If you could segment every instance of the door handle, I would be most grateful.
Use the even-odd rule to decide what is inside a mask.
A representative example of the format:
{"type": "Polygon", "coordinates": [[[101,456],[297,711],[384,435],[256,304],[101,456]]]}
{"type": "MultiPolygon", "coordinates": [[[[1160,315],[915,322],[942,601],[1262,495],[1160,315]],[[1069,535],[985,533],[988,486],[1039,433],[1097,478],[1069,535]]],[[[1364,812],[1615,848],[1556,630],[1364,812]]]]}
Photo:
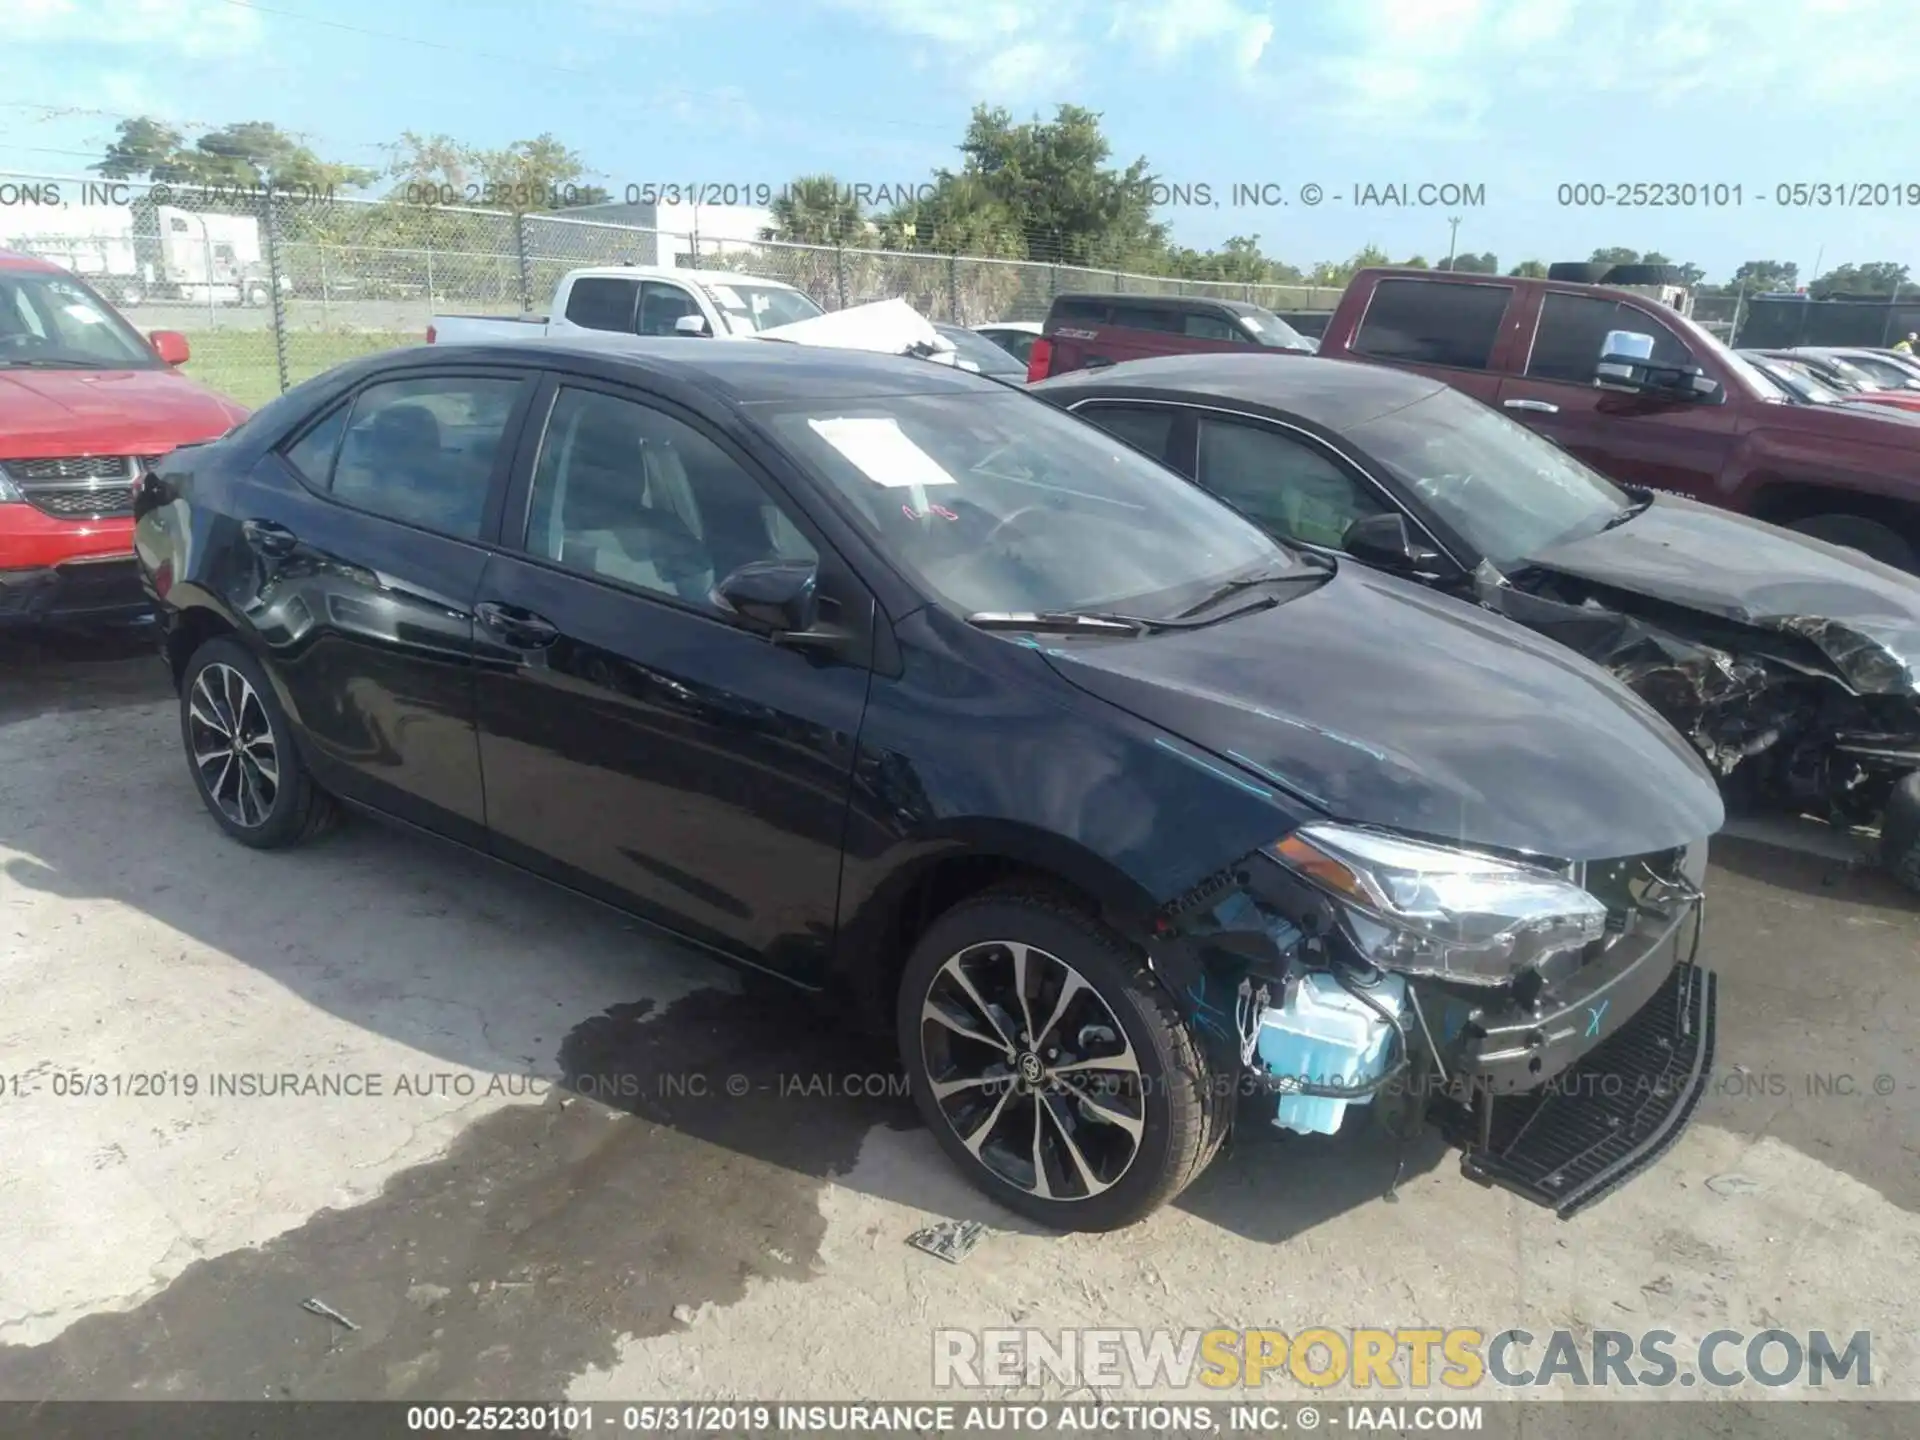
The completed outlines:
{"type": "Polygon", "coordinates": [[[255,551],[265,556],[278,557],[292,553],[298,542],[294,532],[274,522],[256,519],[250,519],[243,522],[241,529],[244,538],[255,551]]]}
{"type": "Polygon", "coordinates": [[[1559,412],[1559,407],[1554,403],[1531,399],[1516,398],[1505,400],[1503,404],[1505,408],[1522,410],[1540,413],[1555,414],[1559,412]]]}
{"type": "Polygon", "coordinates": [[[551,645],[559,637],[560,629],[543,617],[518,607],[491,602],[482,602],[475,607],[475,614],[486,627],[517,648],[536,649],[551,645]]]}

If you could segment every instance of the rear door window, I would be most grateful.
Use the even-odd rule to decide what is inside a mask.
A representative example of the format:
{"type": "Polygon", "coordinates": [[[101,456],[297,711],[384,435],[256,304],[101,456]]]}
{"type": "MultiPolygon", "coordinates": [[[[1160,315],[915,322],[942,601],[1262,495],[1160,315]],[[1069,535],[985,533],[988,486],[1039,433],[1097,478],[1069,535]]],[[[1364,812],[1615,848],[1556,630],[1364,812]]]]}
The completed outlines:
{"type": "Polygon", "coordinates": [[[1545,294],[1525,372],[1527,378],[1585,384],[1593,383],[1605,338],[1610,331],[1621,330],[1653,335],[1654,342],[1653,364],[1667,366],[1687,366],[1695,361],[1688,347],[1666,326],[1648,312],[1625,303],[1601,297],[1558,292],[1545,294]]]}
{"type": "Polygon", "coordinates": [[[1507,286],[1401,279],[1379,280],[1351,346],[1353,352],[1384,360],[1486,371],[1514,288],[1507,286]]]}
{"type": "Polygon", "coordinates": [[[344,504],[459,538],[478,539],[482,526],[487,495],[503,439],[523,384],[519,378],[464,376],[413,377],[370,385],[356,395],[331,479],[330,493],[344,504]]]}
{"type": "Polygon", "coordinates": [[[566,320],[583,328],[623,333],[634,333],[639,284],[635,280],[612,277],[582,277],[574,282],[569,294],[565,315],[566,320]]]}

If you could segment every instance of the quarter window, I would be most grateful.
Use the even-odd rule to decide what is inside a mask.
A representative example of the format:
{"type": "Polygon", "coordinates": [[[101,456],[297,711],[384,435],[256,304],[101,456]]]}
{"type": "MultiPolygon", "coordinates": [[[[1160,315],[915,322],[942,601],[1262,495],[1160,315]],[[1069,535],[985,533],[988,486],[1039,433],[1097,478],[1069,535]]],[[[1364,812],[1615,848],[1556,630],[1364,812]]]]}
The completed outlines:
{"type": "Polygon", "coordinates": [[[1385,279],[1378,281],[1351,347],[1355,352],[1386,360],[1480,370],[1488,368],[1513,287],[1439,281],[1385,279]]]}
{"type": "Polygon", "coordinates": [[[555,402],[535,470],[525,548],[568,569],[709,608],[711,587],[740,566],[758,560],[818,560],[817,551],[755,479],[718,446],[687,424],[644,405],[595,391],[563,387],[555,402]]]}
{"type": "Polygon", "coordinates": [[[337,499],[362,509],[460,538],[478,539],[495,464],[522,383],[517,379],[464,376],[417,377],[371,385],[356,395],[328,489],[337,499]]]}
{"type": "Polygon", "coordinates": [[[340,404],[326,417],[310,428],[284,452],[284,458],[309,483],[322,490],[328,488],[340,440],[346,428],[348,405],[340,404]]]}

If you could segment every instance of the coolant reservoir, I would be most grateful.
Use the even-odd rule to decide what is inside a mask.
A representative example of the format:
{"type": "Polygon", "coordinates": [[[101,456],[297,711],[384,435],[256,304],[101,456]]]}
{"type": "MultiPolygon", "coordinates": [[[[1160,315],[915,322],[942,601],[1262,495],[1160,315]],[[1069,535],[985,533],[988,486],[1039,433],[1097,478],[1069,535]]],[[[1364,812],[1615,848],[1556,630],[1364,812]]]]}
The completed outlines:
{"type": "MultiPolygon", "coordinates": [[[[1313,973],[1303,977],[1284,1006],[1266,1009],[1259,1025],[1256,1056],[1270,1075],[1316,1085],[1358,1086],[1380,1079],[1394,1058],[1395,1028],[1327,973],[1313,973]]],[[[1370,1103],[1371,1095],[1351,1101],[1288,1093],[1280,1099],[1275,1125],[1301,1133],[1330,1135],[1338,1132],[1348,1105],[1370,1103]]],[[[1366,991],[1388,1013],[1401,1017],[1406,1001],[1404,980],[1388,973],[1366,991]]]]}

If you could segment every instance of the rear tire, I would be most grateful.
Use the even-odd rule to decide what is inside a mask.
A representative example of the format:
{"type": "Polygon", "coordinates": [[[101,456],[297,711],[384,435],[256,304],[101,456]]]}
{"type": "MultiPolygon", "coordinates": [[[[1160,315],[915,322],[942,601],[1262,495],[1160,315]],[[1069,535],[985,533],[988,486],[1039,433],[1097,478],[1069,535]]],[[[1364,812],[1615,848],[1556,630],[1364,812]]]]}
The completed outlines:
{"type": "Polygon", "coordinates": [[[943,1149],[974,1185],[1010,1210],[1062,1231],[1110,1231],[1136,1223],[1181,1193],[1217,1153],[1226,1113],[1199,1042],[1143,962],[1109,929],[1069,902],[1025,889],[997,889],[962,903],[936,920],[914,948],[902,976],[896,1015],[899,1044],[920,1113],[943,1149]]]}
{"type": "Polygon", "coordinates": [[[1906,776],[1894,789],[1888,801],[1881,823],[1881,859],[1888,871],[1910,890],[1920,894],[1920,771],[1906,776]]]}
{"type": "Polygon", "coordinates": [[[212,818],[230,838],[255,849],[279,849],[298,844],[325,829],[336,816],[333,801],[312,780],[301,758],[289,722],[259,662],[234,637],[222,635],[202,643],[187,663],[180,688],[180,720],[183,745],[195,787],[212,818]]]}
{"type": "Polygon", "coordinates": [[[1577,262],[1558,262],[1549,265],[1547,276],[1549,280],[1590,284],[1598,283],[1613,267],[1605,263],[1577,262]]]}
{"type": "Polygon", "coordinates": [[[1920,573],[1920,558],[1913,543],[1886,524],[1855,515],[1837,513],[1813,516],[1790,523],[1787,528],[1824,542],[1859,551],[1882,563],[1910,573],[1920,573]]]}

